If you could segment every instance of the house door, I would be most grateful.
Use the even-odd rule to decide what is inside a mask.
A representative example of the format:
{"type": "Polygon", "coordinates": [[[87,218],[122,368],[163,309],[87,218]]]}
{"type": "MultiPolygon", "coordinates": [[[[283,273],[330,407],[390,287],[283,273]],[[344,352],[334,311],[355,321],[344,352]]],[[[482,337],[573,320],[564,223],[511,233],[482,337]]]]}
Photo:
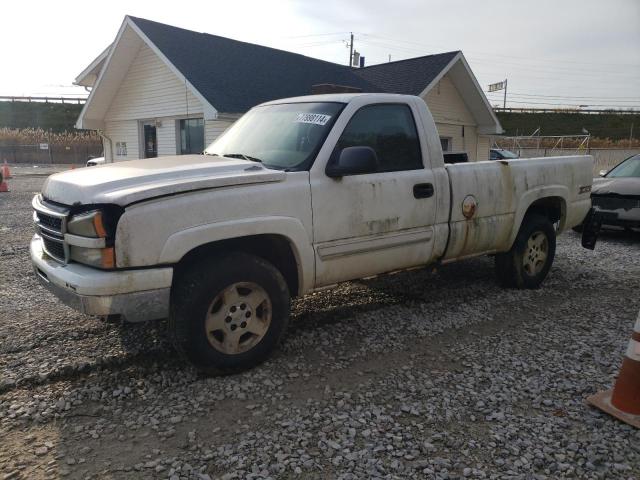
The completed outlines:
{"type": "Polygon", "coordinates": [[[156,126],[153,124],[143,124],[144,150],[144,158],[152,158],[157,157],[157,139],[156,126]]]}

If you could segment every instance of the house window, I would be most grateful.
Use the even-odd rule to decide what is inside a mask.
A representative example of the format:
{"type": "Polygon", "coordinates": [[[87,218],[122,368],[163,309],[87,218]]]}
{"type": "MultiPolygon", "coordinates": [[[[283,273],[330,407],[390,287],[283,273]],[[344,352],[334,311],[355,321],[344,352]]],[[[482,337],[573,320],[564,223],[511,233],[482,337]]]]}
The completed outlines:
{"type": "Polygon", "coordinates": [[[180,154],[201,154],[204,150],[204,120],[201,118],[196,118],[192,119],[184,119],[179,121],[180,154]]]}
{"type": "Polygon", "coordinates": [[[116,142],[116,155],[119,156],[127,156],[127,143],[125,142],[116,142]]]}
{"type": "Polygon", "coordinates": [[[452,147],[452,138],[450,137],[440,137],[441,147],[443,152],[446,152],[451,151],[452,147]]]}

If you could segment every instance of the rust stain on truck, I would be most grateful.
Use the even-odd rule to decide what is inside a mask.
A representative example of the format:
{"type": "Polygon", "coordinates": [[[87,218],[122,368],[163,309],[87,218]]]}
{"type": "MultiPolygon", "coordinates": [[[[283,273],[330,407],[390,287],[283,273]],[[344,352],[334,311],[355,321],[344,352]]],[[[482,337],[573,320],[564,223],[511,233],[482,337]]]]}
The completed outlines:
{"type": "Polygon", "coordinates": [[[380,220],[373,220],[365,222],[365,223],[370,234],[382,233],[397,230],[399,222],[399,217],[393,217],[380,220]]]}

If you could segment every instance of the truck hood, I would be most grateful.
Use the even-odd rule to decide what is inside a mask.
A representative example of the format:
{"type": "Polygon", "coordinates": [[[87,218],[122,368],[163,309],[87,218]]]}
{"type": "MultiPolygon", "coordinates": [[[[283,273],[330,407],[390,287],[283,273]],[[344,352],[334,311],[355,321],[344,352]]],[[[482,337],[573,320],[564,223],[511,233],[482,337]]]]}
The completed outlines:
{"type": "Polygon", "coordinates": [[[266,168],[258,163],[238,159],[201,155],[184,155],[127,161],[92,167],[75,169],[52,175],[45,181],[42,191],[44,197],[52,201],[67,205],[99,204],[103,203],[123,206],[155,197],[197,190],[236,185],[283,181],[286,176],[285,172],[266,168]]]}

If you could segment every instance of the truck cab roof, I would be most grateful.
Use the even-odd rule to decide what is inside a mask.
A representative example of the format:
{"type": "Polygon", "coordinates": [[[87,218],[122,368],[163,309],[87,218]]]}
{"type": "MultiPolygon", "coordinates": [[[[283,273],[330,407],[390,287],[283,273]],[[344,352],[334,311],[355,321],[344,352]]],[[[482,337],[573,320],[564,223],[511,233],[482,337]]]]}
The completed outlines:
{"type": "Polygon", "coordinates": [[[328,94],[310,95],[286,98],[265,102],[259,105],[260,106],[288,103],[330,102],[344,103],[348,103],[356,98],[367,97],[374,97],[381,101],[405,101],[418,98],[412,95],[393,94],[381,93],[339,93],[335,94],[328,94]]]}

